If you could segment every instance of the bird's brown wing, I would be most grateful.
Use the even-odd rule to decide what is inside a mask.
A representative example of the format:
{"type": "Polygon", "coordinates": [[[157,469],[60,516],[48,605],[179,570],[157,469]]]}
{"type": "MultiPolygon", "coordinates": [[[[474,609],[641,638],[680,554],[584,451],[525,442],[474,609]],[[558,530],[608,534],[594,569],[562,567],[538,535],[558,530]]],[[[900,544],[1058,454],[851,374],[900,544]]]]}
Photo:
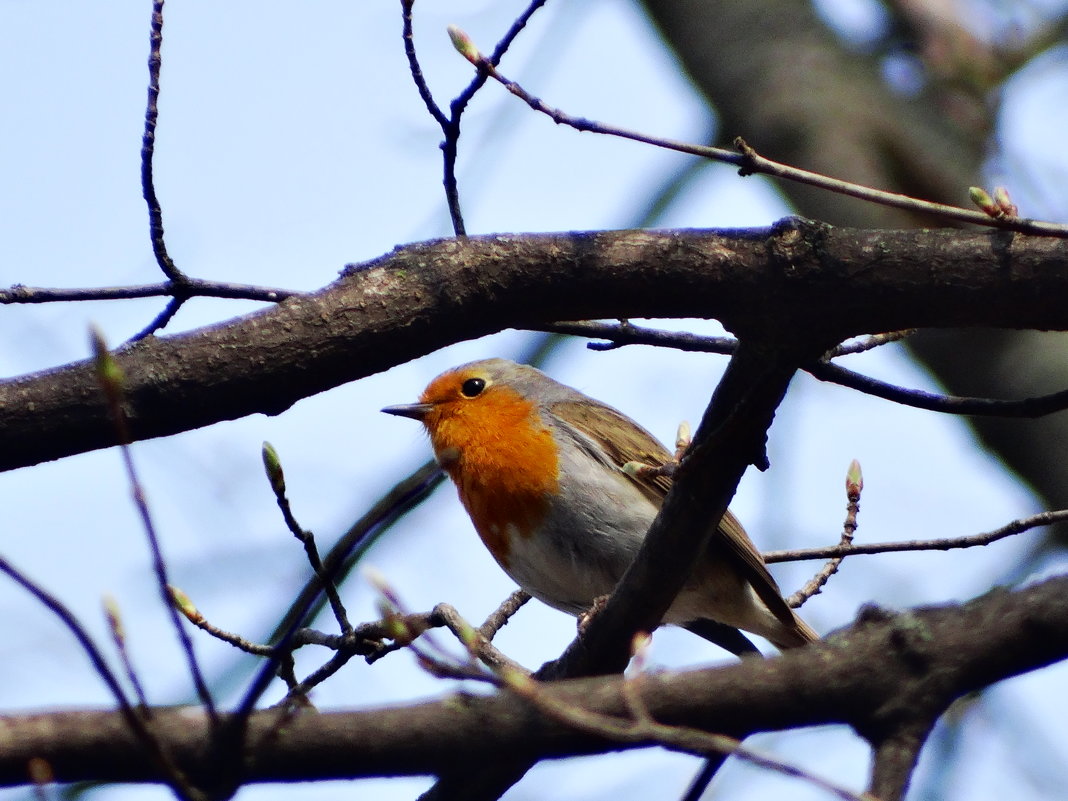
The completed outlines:
{"type": "MultiPolygon", "coordinates": [[[[674,458],[653,435],[610,406],[588,401],[561,401],[551,407],[551,413],[592,440],[604,453],[590,453],[593,458],[603,461],[605,454],[610,462],[606,466],[619,470],[625,463],[633,461],[659,468],[674,458]]],[[[627,478],[659,509],[671,485],[671,479],[665,476],[633,476],[628,474],[627,478]]]]}
{"type": "MultiPolygon", "coordinates": [[[[652,434],[609,406],[586,400],[582,401],[562,401],[552,405],[551,413],[590,438],[602,448],[617,469],[631,461],[658,467],[672,460],[672,455],[652,434]]],[[[770,611],[786,626],[794,629],[800,622],[791,608],[787,605],[775,580],[768,570],[761,555],[735,516],[728,509],[719,523],[720,541],[711,543],[713,552],[722,549],[739,561],[745,570],[747,580],[770,611]]],[[[672,480],[665,476],[635,476],[625,474],[657,507],[661,506],[672,480]]]]}

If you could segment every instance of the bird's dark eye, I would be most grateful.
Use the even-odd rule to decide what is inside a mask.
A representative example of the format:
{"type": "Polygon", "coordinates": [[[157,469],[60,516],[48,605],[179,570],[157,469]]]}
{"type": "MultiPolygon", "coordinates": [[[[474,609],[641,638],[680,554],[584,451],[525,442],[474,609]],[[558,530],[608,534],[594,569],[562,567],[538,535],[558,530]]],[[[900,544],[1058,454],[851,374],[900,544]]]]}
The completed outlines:
{"type": "Polygon", "coordinates": [[[468,398],[473,398],[479,395],[485,389],[486,383],[484,379],[475,377],[467,380],[461,385],[461,393],[468,398]]]}

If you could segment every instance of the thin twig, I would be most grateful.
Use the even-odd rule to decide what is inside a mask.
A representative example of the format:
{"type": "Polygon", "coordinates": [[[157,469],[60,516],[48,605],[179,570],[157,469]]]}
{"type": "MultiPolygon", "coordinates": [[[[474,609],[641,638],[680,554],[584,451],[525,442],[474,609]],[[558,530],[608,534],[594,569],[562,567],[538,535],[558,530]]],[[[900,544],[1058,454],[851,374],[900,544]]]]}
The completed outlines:
{"type": "Polygon", "coordinates": [[[508,623],[514,614],[532,598],[526,591],[520,589],[513,592],[484,622],[482,626],[478,628],[478,633],[488,641],[492,641],[501,628],[508,623]]]}
{"type": "MultiPolygon", "coordinates": [[[[218,714],[212,697],[196,657],[192,641],[182,621],[180,613],[170,601],[168,571],[152,515],[149,509],[145,493],[132,459],[132,450],[127,442],[122,442],[120,448],[131,489],[131,493],[149,543],[153,561],[153,566],[161,599],[166,607],[183,652],[198,696],[213,724],[218,725],[218,714]]],[[[113,408],[113,414],[122,412],[113,408]]]]}
{"type": "Polygon", "coordinates": [[[0,304],[27,304],[61,302],[114,300],[183,295],[190,297],[211,297],[231,299],[243,299],[275,303],[304,293],[295,290],[211,281],[189,278],[180,287],[171,282],[141,285],[92,288],[62,288],[32,287],[16,284],[7,289],[0,289],[0,304]]]}
{"type": "MultiPolygon", "coordinates": [[[[504,56],[514,41],[526,26],[534,14],[546,4],[547,0],[533,0],[526,9],[518,16],[505,34],[498,42],[488,58],[488,62],[495,66],[499,65],[504,56]]],[[[488,76],[479,72],[462,92],[452,101],[450,108],[453,120],[457,120],[471,100],[487,81],[488,76]]]]}
{"type": "Polygon", "coordinates": [[[609,344],[588,342],[587,349],[601,351],[629,345],[645,345],[667,347],[683,351],[711,353],[726,355],[732,354],[737,346],[737,340],[732,337],[714,337],[642,327],[629,322],[616,324],[591,321],[563,321],[540,326],[534,329],[551,333],[608,340],[609,344]]]}
{"type": "MultiPolygon", "coordinates": [[[[473,629],[459,614],[455,608],[448,604],[438,604],[434,610],[435,615],[462,642],[466,643],[469,651],[479,662],[489,667],[496,672],[504,668],[516,671],[530,673],[521,664],[511,659],[492,644],[489,638],[482,634],[482,630],[488,627],[492,621],[488,620],[480,629],[473,629]],[[468,638],[472,642],[467,643],[468,638]]],[[[491,619],[501,616],[507,619],[507,608],[514,607],[513,614],[522,604],[518,606],[511,603],[518,593],[513,593],[491,617],[491,619]]],[[[531,596],[522,593],[527,596],[523,603],[531,596]]]]}
{"type": "Polygon", "coordinates": [[[816,548],[770,551],[762,554],[766,563],[832,558],[857,555],[871,555],[884,553],[958,549],[988,545],[999,540],[1036,528],[1068,521],[1068,509],[1045,512],[1016,520],[989,532],[952,538],[875,543],[840,545],[816,548]]]}
{"type": "Polygon", "coordinates": [[[172,297],[161,311],[140,331],[130,338],[130,342],[136,342],[146,338],[166,327],[189,297],[185,292],[180,292],[172,297]]]}
{"type": "Polygon", "coordinates": [[[352,658],[355,654],[345,651],[337,651],[330,659],[302,681],[290,688],[287,698],[293,698],[306,696],[310,689],[321,683],[334,674],[352,658]]]}
{"type": "Polygon", "coordinates": [[[117,437],[132,496],[149,543],[158,589],[182,648],[198,696],[214,726],[218,725],[218,714],[197,659],[190,636],[182,622],[182,614],[172,602],[168,572],[153,519],[132,457],[131,438],[124,406],[123,377],[99,332],[94,332],[93,343],[95,354],[97,379],[105,395],[117,437]]]}
{"type": "Polygon", "coordinates": [[[860,374],[836,364],[820,362],[804,366],[804,370],[819,380],[836,384],[903,405],[924,410],[957,415],[1032,419],[1068,409],[1068,389],[1042,396],[1015,400],[941,395],[914,389],[907,389],[860,374]]]}
{"type": "Polygon", "coordinates": [[[26,590],[47,609],[52,612],[73,635],[114,698],[127,723],[139,733],[144,732],[143,724],[99,648],[75,616],[61,601],[16,568],[4,557],[0,555],[0,570],[26,590]]]}
{"type": "Polygon", "coordinates": [[[625,718],[596,713],[572,703],[565,703],[544,692],[540,682],[519,676],[506,676],[504,686],[528,701],[544,714],[579,730],[625,743],[657,744],[672,750],[701,755],[728,754],[757,766],[808,782],[845,801],[878,801],[866,793],[854,792],[781,760],[754,750],[735,738],[690,727],[662,724],[654,720],[641,698],[637,686],[645,674],[624,679],[623,698],[632,716],[625,718]]]}
{"type": "Polygon", "coordinates": [[[307,558],[315,575],[319,578],[322,588],[328,599],[335,618],[343,635],[351,634],[352,628],[335,583],[326,577],[313,533],[303,528],[298,522],[293,514],[287,494],[284,473],[277,451],[269,442],[263,442],[262,453],[264,467],[277,504],[290,531],[302,544],[307,558]]]}
{"type": "Polygon", "coordinates": [[[419,62],[414,43],[412,11],[415,0],[401,0],[402,12],[404,49],[409,65],[409,71],[426,108],[443,132],[443,140],[440,145],[443,158],[443,183],[453,231],[456,236],[464,236],[466,231],[459,200],[459,195],[456,174],[457,147],[460,134],[460,114],[455,113],[450,117],[445,114],[434,99],[419,62]]]}
{"type": "Polygon", "coordinates": [[[434,99],[419,62],[414,43],[412,13],[415,0],[401,0],[402,14],[402,35],[404,46],[404,51],[409,64],[409,70],[418,92],[426,107],[428,112],[444,130],[450,125],[450,121],[438,105],[434,99]]]}
{"type": "MultiPolygon", "coordinates": [[[[237,634],[224,630],[208,621],[206,617],[189,604],[183,592],[182,596],[183,602],[176,604],[191,623],[215,638],[251,655],[267,657],[274,654],[276,649],[272,646],[257,644],[237,634]]],[[[175,590],[171,587],[172,601],[174,597],[175,590]]]]}
{"type": "MultiPolygon", "coordinates": [[[[849,467],[846,480],[847,512],[839,545],[847,547],[852,545],[857,525],[857,517],[859,510],[859,503],[863,486],[863,480],[859,463],[854,458],[849,467]]],[[[792,608],[799,608],[809,599],[820,592],[832,575],[836,574],[845,556],[831,558],[812,579],[799,590],[786,599],[788,605],[792,608]]]]}
{"type": "MultiPolygon", "coordinates": [[[[462,115],[470,101],[486,82],[486,76],[478,73],[468,85],[450,104],[450,112],[447,116],[434,99],[418,59],[413,36],[413,8],[415,0],[401,0],[404,50],[409,64],[409,71],[428,112],[439,125],[443,133],[443,140],[440,146],[443,157],[443,184],[454,234],[459,237],[467,234],[460,206],[456,167],[462,115]]],[[[490,63],[497,64],[536,11],[544,5],[547,0],[534,0],[516,20],[498,43],[489,59],[490,63]]]]}
{"type": "MultiPolygon", "coordinates": [[[[947,414],[1015,418],[1037,418],[1068,409],[1068,389],[1042,396],[1013,400],[941,395],[900,387],[860,374],[836,364],[822,360],[802,366],[803,370],[819,380],[833,383],[906,406],[947,414]]],[[[737,346],[737,340],[726,337],[707,337],[693,334],[640,327],[631,323],[613,324],[588,321],[551,323],[536,329],[557,333],[611,340],[613,347],[628,345],[648,345],[674,348],[683,351],[732,354],[737,346]]],[[[867,339],[856,347],[865,349],[894,341],[894,337],[905,332],[897,332],[867,339]]],[[[594,350],[612,349],[598,343],[588,343],[587,347],[594,350]]],[[[842,353],[860,352],[848,346],[842,353]]]]}
{"type": "MultiPolygon", "coordinates": [[[[429,627],[412,631],[406,623],[412,616],[404,607],[398,595],[383,577],[373,574],[370,578],[383,597],[384,603],[383,614],[384,622],[392,629],[395,640],[406,645],[417,658],[424,669],[441,678],[472,679],[495,683],[495,677],[502,674],[530,676],[530,671],[501,652],[483,634],[464,619],[455,608],[448,604],[438,603],[426,620],[433,627],[444,626],[450,630],[465,649],[468,658],[466,662],[458,662],[442,644],[433,637],[429,627]],[[419,636],[432,652],[415,641],[419,636]]],[[[514,592],[481,628],[487,628],[498,619],[519,608],[527,600],[514,592]]]]}
{"type": "Polygon", "coordinates": [[[759,173],[813,186],[878,204],[941,217],[961,222],[1037,235],[1068,238],[1068,226],[1010,216],[994,218],[984,212],[920,199],[867,187],[776,162],[760,155],[740,137],[734,140],[735,150],[693,144],[662,138],[572,115],[550,106],[528,92],[519,84],[501,74],[472,44],[470,48],[461,49],[461,53],[480,70],[494,79],[534,110],[550,117],[555,123],[566,125],[578,131],[608,135],[737,166],[741,175],[759,173]]]}
{"type": "MultiPolygon", "coordinates": [[[[389,621],[382,620],[359,625],[344,635],[329,634],[310,628],[300,628],[279,646],[255,643],[240,635],[225,630],[210,622],[181,591],[171,588],[175,603],[190,622],[211,636],[253,656],[272,658],[278,666],[276,674],[284,678],[292,675],[292,653],[306,645],[316,645],[352,656],[364,656],[370,664],[387,653],[405,647],[410,641],[429,628],[444,625],[435,611],[409,615],[389,621]],[[406,637],[397,639],[397,630],[405,631],[406,637]],[[394,639],[393,643],[385,644],[384,639],[394,639]]],[[[297,683],[294,677],[288,684],[291,688],[297,683]]],[[[306,690],[312,686],[306,679],[306,690]]]]}
{"type": "MultiPolygon", "coordinates": [[[[393,638],[393,643],[380,643],[378,648],[367,656],[367,663],[372,663],[393,652],[404,649],[417,637],[436,627],[447,627],[461,640],[470,634],[464,628],[463,619],[450,604],[437,604],[431,612],[423,614],[403,614],[377,624],[366,624],[357,628],[356,633],[366,638],[393,638]],[[381,627],[381,631],[375,630],[375,626],[381,627]],[[398,636],[398,632],[403,632],[403,636],[398,636]]],[[[479,629],[472,631],[479,642],[479,658],[488,665],[502,666],[511,661],[490,643],[496,633],[531,596],[518,589],[510,595],[487,619],[479,629]]],[[[441,648],[429,634],[429,639],[436,648],[441,648]]],[[[514,667],[519,667],[517,663],[512,663],[514,667]]]]}
{"type": "MultiPolygon", "coordinates": [[[[429,461],[398,483],[369,509],[334,545],[324,560],[324,579],[339,585],[367,549],[401,517],[427,497],[444,479],[444,474],[435,461],[429,461]]],[[[259,672],[250,684],[240,705],[238,714],[247,717],[276,674],[279,655],[287,651],[288,644],[305,621],[316,614],[322,605],[321,579],[313,576],[302,589],[268,639],[275,642],[276,654],[261,666],[259,672]]],[[[361,633],[361,627],[357,627],[356,634],[361,633]]]]}
{"type": "Polygon", "coordinates": [[[104,600],[104,608],[110,631],[128,680],[133,688],[141,708],[147,715],[149,708],[148,701],[139,677],[135,669],[127,647],[125,629],[117,602],[114,598],[107,596],[104,600]]]}
{"type": "Polygon", "coordinates": [[[174,764],[148,726],[147,722],[132,705],[99,648],[75,616],[61,601],[16,568],[6,559],[0,555],[0,570],[27,591],[58,618],[74,637],[111,693],[126,724],[169,778],[171,785],[180,796],[188,801],[206,801],[203,795],[189,783],[188,779],[174,764]]]}
{"type": "Polygon", "coordinates": [[[906,329],[902,330],[875,334],[856,341],[840,345],[830,351],[825,357],[829,359],[847,355],[853,355],[865,352],[884,345],[903,340],[915,333],[918,329],[906,329]]]}
{"type": "Polygon", "coordinates": [[[150,227],[150,237],[156,261],[161,270],[170,281],[179,284],[186,280],[186,276],[174,263],[167,251],[165,242],[161,208],[155,192],[153,166],[156,123],[158,116],[159,81],[160,75],[164,0],[154,0],[151,20],[150,53],[148,61],[149,77],[142,148],[141,178],[143,195],[148,207],[150,227]]]}
{"type": "Polygon", "coordinates": [[[343,634],[349,634],[352,630],[352,626],[348,619],[346,610],[341,600],[336,585],[325,578],[323,566],[312,532],[302,529],[293,516],[289,506],[288,499],[285,499],[284,507],[280,499],[279,504],[286,519],[287,526],[303,545],[306,555],[314,573],[321,581],[323,590],[328,599],[335,618],[343,634]]]}

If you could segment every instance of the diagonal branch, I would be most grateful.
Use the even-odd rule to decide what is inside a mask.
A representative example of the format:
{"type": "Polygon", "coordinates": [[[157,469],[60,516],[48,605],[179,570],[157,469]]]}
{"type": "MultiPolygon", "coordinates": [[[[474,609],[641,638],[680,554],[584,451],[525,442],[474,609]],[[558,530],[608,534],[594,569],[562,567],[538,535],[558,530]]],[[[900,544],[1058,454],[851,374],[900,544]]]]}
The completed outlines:
{"type": "Polygon", "coordinates": [[[948,550],[983,546],[1037,527],[1048,526],[1068,521],[1068,509],[1044,512],[1016,520],[988,532],[957,537],[889,542],[840,544],[834,546],[766,552],[762,555],[767,563],[829,558],[833,559],[846,556],[929,550],[948,550]]]}
{"type": "MultiPolygon", "coordinates": [[[[948,414],[1013,418],[1037,418],[1068,408],[1068,389],[1040,396],[1016,399],[980,398],[936,394],[897,386],[847,369],[826,359],[860,352],[900,339],[911,331],[900,331],[871,336],[865,341],[837,347],[822,359],[803,366],[804,370],[820,380],[833,383],[903,405],[948,414]]],[[[637,344],[667,347],[684,351],[726,354],[732,354],[738,342],[734,338],[704,336],[637,326],[626,320],[619,324],[585,321],[556,322],[540,326],[540,330],[569,335],[606,339],[608,343],[594,342],[587,343],[587,349],[601,351],[637,344]]]]}

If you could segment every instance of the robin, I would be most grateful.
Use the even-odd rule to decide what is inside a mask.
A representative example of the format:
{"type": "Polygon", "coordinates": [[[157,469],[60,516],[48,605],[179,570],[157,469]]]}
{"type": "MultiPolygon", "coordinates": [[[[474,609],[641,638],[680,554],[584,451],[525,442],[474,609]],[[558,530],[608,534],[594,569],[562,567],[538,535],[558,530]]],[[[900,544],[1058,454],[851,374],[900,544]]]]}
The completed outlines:
{"type": "MultiPolygon", "coordinates": [[[[383,411],[423,422],[438,462],[450,476],[480,538],[506,573],[530,595],[555,608],[574,615],[584,615],[597,599],[611,592],[635,556],[670,487],[670,478],[653,469],[633,470],[632,462],[655,468],[672,463],[674,457],[647,431],[619,411],[554,380],[537,369],[502,359],[488,359],[459,366],[430,381],[418,403],[386,407],[383,411]]],[[[682,626],[738,654],[757,650],[736,628],[762,636],[782,650],[819,639],[815,632],[792,611],[739,521],[728,511],[719,523],[717,533],[663,620],[682,626]]]]}

